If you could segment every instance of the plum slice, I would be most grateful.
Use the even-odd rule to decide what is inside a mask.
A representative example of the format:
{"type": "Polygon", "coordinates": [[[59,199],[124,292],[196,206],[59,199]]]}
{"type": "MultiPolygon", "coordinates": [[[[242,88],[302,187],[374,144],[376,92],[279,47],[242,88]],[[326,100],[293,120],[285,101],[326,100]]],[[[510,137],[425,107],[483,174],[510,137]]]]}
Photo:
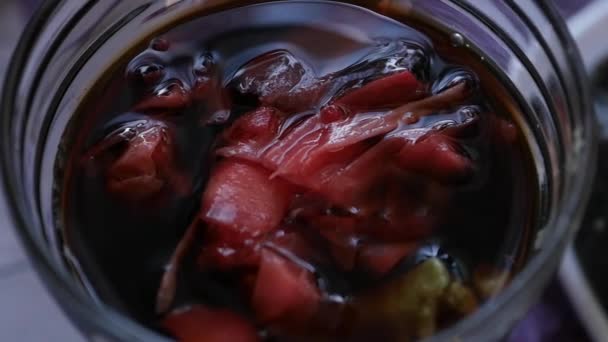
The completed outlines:
{"type": "Polygon", "coordinates": [[[235,157],[254,162],[259,161],[260,156],[265,148],[276,136],[279,130],[284,117],[283,113],[276,109],[271,107],[260,107],[253,111],[246,113],[236,120],[223,134],[223,139],[227,145],[216,150],[215,153],[224,157],[235,157]]]}
{"type": "Polygon", "coordinates": [[[313,276],[308,270],[302,268],[270,250],[264,249],[262,253],[262,258],[252,298],[252,306],[259,320],[264,323],[280,321],[287,324],[301,324],[311,318],[316,312],[321,297],[313,276]]]}
{"type": "Polygon", "coordinates": [[[411,71],[401,71],[370,82],[360,88],[352,90],[336,101],[336,103],[355,109],[362,110],[374,108],[390,108],[398,106],[411,101],[420,99],[427,96],[426,88],[416,77],[411,71]]]}
{"type": "Polygon", "coordinates": [[[276,229],[285,215],[293,195],[293,188],[281,179],[270,179],[270,172],[260,166],[236,159],[227,159],[220,162],[213,170],[202,198],[200,209],[169,261],[159,287],[156,306],[157,312],[164,312],[171,306],[175,293],[177,276],[181,262],[196,241],[196,233],[201,223],[207,223],[204,238],[205,244],[202,248],[197,261],[202,268],[230,269],[236,267],[257,265],[259,257],[259,248],[258,243],[264,235],[276,229]]]}
{"type": "Polygon", "coordinates": [[[85,163],[93,162],[104,171],[107,189],[109,193],[123,200],[133,203],[142,200],[150,199],[166,190],[171,190],[179,194],[186,194],[189,190],[185,177],[177,169],[174,162],[175,147],[174,142],[173,129],[163,121],[152,119],[145,119],[128,122],[115,130],[94,146],[85,155],[85,163]]]}
{"type": "Polygon", "coordinates": [[[425,48],[418,44],[406,40],[386,41],[380,40],[374,50],[349,67],[324,77],[329,79],[328,94],[332,101],[340,101],[358,109],[391,108],[412,100],[428,96],[427,82],[429,70],[429,57],[425,48]]]}
{"type": "Polygon", "coordinates": [[[253,59],[240,68],[231,81],[230,87],[238,94],[242,96],[254,96],[262,105],[275,107],[281,110],[291,112],[301,111],[315,106],[320,100],[324,82],[317,79],[311,68],[286,50],[274,50],[253,59]]]}
{"type": "Polygon", "coordinates": [[[252,96],[263,105],[276,107],[287,112],[299,112],[312,109],[332,101],[359,110],[374,108],[390,108],[427,96],[427,88],[419,79],[427,77],[428,59],[422,48],[410,42],[397,41],[395,42],[381,42],[375,51],[350,67],[321,77],[317,76],[310,66],[287,51],[283,50],[273,50],[253,59],[240,68],[231,81],[230,87],[241,96],[252,96]]]}
{"type": "Polygon", "coordinates": [[[405,145],[399,152],[396,159],[399,166],[405,169],[432,177],[440,181],[444,181],[457,180],[465,178],[472,173],[473,168],[473,164],[470,158],[460,152],[456,141],[445,135],[441,134],[433,134],[413,145],[405,145]]]}
{"type": "Polygon", "coordinates": [[[226,309],[213,309],[200,306],[194,306],[176,310],[167,315],[162,321],[162,326],[167,330],[180,342],[254,342],[261,341],[254,326],[244,317],[226,309]]]}
{"type": "Polygon", "coordinates": [[[218,164],[214,169],[202,198],[201,209],[199,213],[199,218],[208,225],[205,234],[205,244],[198,259],[199,265],[209,268],[229,269],[234,267],[247,266],[254,266],[258,263],[259,255],[259,243],[264,236],[278,228],[288,209],[293,195],[293,186],[280,179],[270,179],[270,172],[257,165],[234,159],[226,159],[218,164]]]}
{"type": "Polygon", "coordinates": [[[407,242],[403,243],[373,243],[362,246],[358,258],[357,262],[361,268],[365,269],[375,275],[381,276],[385,275],[390,271],[402,260],[415,252],[418,247],[418,243],[414,242],[407,242]]]}
{"type": "Polygon", "coordinates": [[[457,85],[440,94],[404,105],[386,113],[366,113],[358,114],[330,124],[322,124],[321,114],[314,115],[301,123],[285,136],[274,141],[266,148],[262,158],[262,164],[269,169],[274,171],[273,176],[279,176],[301,186],[326,193],[333,200],[343,198],[340,202],[352,201],[351,193],[363,193],[388,167],[378,168],[376,164],[398,154],[400,149],[407,144],[411,144],[432,131],[433,127],[408,128],[408,123],[415,123],[421,117],[452,106],[465,100],[468,96],[464,85],[457,85]],[[375,146],[369,144],[370,139],[386,136],[384,140],[375,146]]]}
{"type": "Polygon", "coordinates": [[[236,235],[238,240],[245,240],[239,236],[255,237],[269,232],[277,227],[285,215],[289,205],[292,192],[289,184],[279,179],[270,179],[271,172],[260,166],[237,160],[226,159],[218,164],[214,169],[203,196],[200,215],[202,220],[209,224],[224,241],[230,241],[236,235]]]}

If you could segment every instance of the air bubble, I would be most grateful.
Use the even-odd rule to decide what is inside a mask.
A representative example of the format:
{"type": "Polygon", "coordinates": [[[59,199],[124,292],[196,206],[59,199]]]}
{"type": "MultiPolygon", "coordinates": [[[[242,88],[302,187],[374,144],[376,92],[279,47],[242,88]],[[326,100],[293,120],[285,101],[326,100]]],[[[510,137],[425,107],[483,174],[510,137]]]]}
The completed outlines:
{"type": "Polygon", "coordinates": [[[450,40],[453,47],[460,47],[464,45],[465,44],[465,40],[463,36],[459,33],[452,33],[450,36],[450,40]]]}
{"type": "Polygon", "coordinates": [[[148,86],[152,85],[160,81],[164,74],[164,68],[162,65],[154,63],[148,63],[146,64],[140,65],[135,68],[128,71],[129,78],[135,81],[148,86]]]}
{"type": "Polygon", "coordinates": [[[439,79],[433,84],[432,89],[433,94],[438,94],[458,84],[465,83],[470,90],[477,88],[477,80],[474,74],[469,71],[465,69],[459,68],[455,68],[446,71],[445,73],[441,75],[439,79]]]}
{"type": "Polygon", "coordinates": [[[195,75],[200,76],[207,76],[209,73],[214,63],[212,55],[208,53],[204,53],[195,58],[193,64],[193,68],[195,75]]]}

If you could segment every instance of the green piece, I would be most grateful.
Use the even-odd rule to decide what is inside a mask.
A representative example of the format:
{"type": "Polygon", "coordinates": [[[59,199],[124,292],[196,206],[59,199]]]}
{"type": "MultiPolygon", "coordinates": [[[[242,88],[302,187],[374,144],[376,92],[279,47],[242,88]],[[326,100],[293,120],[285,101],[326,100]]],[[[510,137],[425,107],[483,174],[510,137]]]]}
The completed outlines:
{"type": "Polygon", "coordinates": [[[449,286],[443,296],[442,304],[448,309],[461,316],[465,316],[476,310],[478,306],[478,301],[473,291],[468,287],[467,287],[460,282],[454,281],[449,286]]]}
{"type": "Polygon", "coordinates": [[[391,282],[372,296],[366,297],[361,304],[361,319],[365,321],[386,322],[392,322],[391,326],[398,327],[398,333],[405,341],[411,337],[419,338],[433,335],[436,330],[438,306],[451,281],[449,272],[441,261],[435,258],[431,258],[417,266],[402,277],[391,282]]]}

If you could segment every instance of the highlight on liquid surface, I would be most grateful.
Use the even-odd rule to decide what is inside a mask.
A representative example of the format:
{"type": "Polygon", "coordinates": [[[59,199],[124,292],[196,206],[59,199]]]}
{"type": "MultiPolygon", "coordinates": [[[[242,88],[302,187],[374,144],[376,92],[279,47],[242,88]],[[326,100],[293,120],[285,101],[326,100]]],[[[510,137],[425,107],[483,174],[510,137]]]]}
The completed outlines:
{"type": "Polygon", "coordinates": [[[361,8],[336,3],[299,1],[272,3],[227,10],[181,24],[153,39],[148,46],[119,66],[92,92],[79,115],[79,126],[71,148],[70,175],[63,194],[66,242],[102,299],[149,326],[182,341],[259,341],[329,340],[362,341],[374,339],[409,340],[429,336],[467,316],[503,288],[526,255],[526,230],[533,224],[534,194],[527,193],[534,185],[527,147],[509,116],[470,65],[453,63],[455,55],[438,55],[432,40],[414,28],[361,8]]]}

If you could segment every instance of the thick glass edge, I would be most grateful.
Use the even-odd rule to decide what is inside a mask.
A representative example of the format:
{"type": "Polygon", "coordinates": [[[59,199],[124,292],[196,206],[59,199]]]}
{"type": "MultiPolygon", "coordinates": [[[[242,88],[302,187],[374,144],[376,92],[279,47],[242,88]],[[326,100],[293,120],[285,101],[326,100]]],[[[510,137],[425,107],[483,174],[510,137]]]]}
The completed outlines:
{"type": "Polygon", "coordinates": [[[53,16],[54,12],[65,0],[44,0],[36,10],[26,26],[12,55],[3,84],[2,96],[0,102],[0,132],[2,136],[0,142],[0,159],[1,177],[0,188],[3,192],[8,216],[5,221],[17,234],[30,261],[36,270],[45,287],[53,296],[64,312],[72,321],[82,323],[74,325],[86,336],[93,338],[98,331],[100,336],[129,341],[139,341],[138,336],[146,336],[145,341],[167,341],[167,339],[140,326],[102,306],[94,307],[89,297],[77,288],[65,272],[58,272],[57,267],[52,263],[48,253],[44,253],[43,243],[27,231],[27,216],[23,202],[18,200],[20,194],[19,183],[20,172],[11,156],[21,148],[13,135],[12,129],[15,110],[15,99],[19,94],[20,79],[29,57],[37,41],[38,34],[44,30],[46,24],[53,16]],[[85,327],[94,329],[88,332],[85,327]]]}

